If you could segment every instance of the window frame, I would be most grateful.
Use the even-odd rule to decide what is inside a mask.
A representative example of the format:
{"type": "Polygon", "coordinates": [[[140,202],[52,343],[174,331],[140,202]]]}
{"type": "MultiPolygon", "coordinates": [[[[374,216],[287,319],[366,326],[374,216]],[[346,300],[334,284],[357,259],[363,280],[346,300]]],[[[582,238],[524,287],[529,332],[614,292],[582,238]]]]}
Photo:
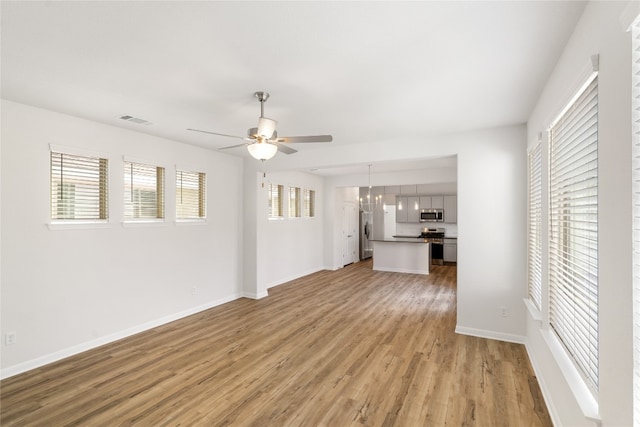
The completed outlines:
{"type": "Polygon", "coordinates": [[[268,220],[284,220],[284,185],[280,184],[269,183],[268,188],[268,204],[267,208],[268,212],[268,220]],[[277,201],[278,205],[276,210],[278,214],[274,215],[273,198],[273,192],[275,187],[277,189],[278,197],[277,201]]]}
{"type": "MultiPolygon", "coordinates": [[[[597,191],[598,187],[597,170],[598,74],[594,71],[550,126],[549,133],[548,235],[549,241],[547,246],[549,267],[548,276],[549,297],[547,302],[549,311],[548,325],[550,329],[592,396],[596,398],[598,391],[599,367],[599,350],[597,280],[598,257],[597,252],[597,191]],[[592,91],[596,92],[591,100],[595,105],[595,114],[591,116],[591,121],[595,115],[595,132],[588,135],[595,140],[595,160],[591,158],[586,165],[580,164],[577,160],[588,159],[587,155],[576,159],[575,152],[562,151],[567,149],[568,145],[556,150],[556,128],[567,123],[576,124],[567,120],[568,115],[578,111],[581,119],[589,118],[584,110],[576,108],[581,102],[588,101],[592,91]],[[576,260],[582,264],[593,255],[593,245],[595,245],[595,265],[587,263],[587,267],[595,269],[595,287],[592,282],[593,278],[593,270],[589,270],[589,283],[585,284],[576,279],[578,265],[576,260]],[[588,187],[592,194],[582,195],[584,188],[576,189],[576,184],[565,178],[569,176],[579,182],[582,175],[593,173],[593,161],[595,161],[595,177],[591,176],[586,180],[592,183],[588,187]],[[587,216],[586,228],[596,226],[585,234],[591,238],[585,238],[581,228],[570,227],[579,221],[577,211],[582,216],[587,216]],[[591,207],[595,206],[595,221],[593,221],[594,212],[581,212],[582,206],[576,202],[581,197],[587,197],[591,207]],[[577,249],[577,244],[586,245],[589,255],[584,257],[577,249]],[[586,293],[589,298],[588,303],[579,300],[586,293]],[[578,164],[586,169],[578,172],[574,169],[578,164]],[[569,279],[573,280],[573,286],[569,286],[569,279]],[[587,320],[586,324],[578,323],[583,320],[587,320]],[[580,314],[576,314],[575,308],[580,310],[580,314]],[[583,331],[588,334],[585,339],[583,331]],[[575,325],[580,324],[579,330],[575,325]]],[[[586,122],[582,121],[579,125],[584,126],[586,122]]],[[[587,144],[586,149],[594,148],[587,144]]]]}
{"type": "MultiPolygon", "coordinates": [[[[194,222],[198,223],[207,221],[207,184],[206,186],[207,177],[207,173],[194,170],[190,170],[176,166],[176,181],[175,216],[176,222],[183,223],[187,223],[194,222]],[[183,183],[184,174],[193,175],[193,179],[197,174],[197,190],[198,216],[179,216],[179,208],[185,204],[180,202],[184,188],[183,183]]],[[[194,182],[191,178],[188,182],[194,182]]]]}
{"type": "Polygon", "coordinates": [[[316,217],[316,205],[315,201],[316,197],[316,191],[308,188],[304,188],[302,198],[302,217],[307,219],[311,219],[316,217]],[[307,204],[307,200],[309,200],[308,206],[307,204]]]}
{"type": "MultiPolygon", "coordinates": [[[[161,224],[166,222],[166,168],[162,165],[147,161],[142,161],[129,158],[124,158],[123,165],[123,224],[161,224]],[[149,168],[150,169],[155,169],[155,179],[154,183],[155,189],[155,205],[156,217],[146,216],[137,216],[131,217],[127,215],[128,204],[134,204],[131,208],[135,208],[134,200],[127,200],[127,193],[132,194],[137,189],[141,191],[145,190],[149,192],[148,187],[132,185],[136,175],[140,180],[145,176],[152,176],[150,172],[148,175],[130,174],[130,183],[127,183],[127,164],[130,164],[132,169],[137,166],[141,169],[149,168]]],[[[147,206],[138,206],[138,209],[150,208],[147,206]]]]}
{"type": "Polygon", "coordinates": [[[301,200],[302,192],[301,187],[293,186],[289,186],[287,194],[288,206],[288,219],[298,219],[302,218],[301,200]]]}
{"type": "MultiPolygon", "coordinates": [[[[50,144],[49,149],[49,220],[48,225],[50,229],[79,228],[98,228],[110,225],[109,181],[110,165],[110,157],[102,153],[93,152],[86,150],[50,144]],[[93,171],[98,173],[97,189],[98,193],[98,205],[97,209],[98,213],[97,217],[89,218],[58,218],[53,216],[54,203],[53,199],[54,195],[53,187],[54,181],[54,155],[60,155],[61,169],[61,174],[60,179],[63,180],[64,158],[71,162],[98,161],[97,169],[93,171]]],[[[64,186],[64,181],[60,183],[64,186]]]]}

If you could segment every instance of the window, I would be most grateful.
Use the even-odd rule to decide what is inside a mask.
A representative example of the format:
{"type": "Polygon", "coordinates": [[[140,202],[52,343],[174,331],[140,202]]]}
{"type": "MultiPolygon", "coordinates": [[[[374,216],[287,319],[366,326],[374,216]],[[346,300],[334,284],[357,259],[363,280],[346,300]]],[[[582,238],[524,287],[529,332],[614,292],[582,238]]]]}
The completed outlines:
{"type": "Polygon", "coordinates": [[[268,215],[270,219],[283,218],[283,197],[284,189],[282,185],[273,184],[269,184],[269,213],[268,215]]]}
{"type": "Polygon", "coordinates": [[[315,217],[315,190],[304,189],[303,196],[303,205],[304,217],[315,217]]]}
{"type": "Polygon", "coordinates": [[[589,386],[596,392],[598,387],[598,190],[598,80],[595,74],[592,79],[550,128],[549,219],[550,223],[549,260],[549,311],[550,325],[562,343],[589,386]]]}
{"type": "Polygon", "coordinates": [[[542,268],[541,231],[541,143],[538,143],[534,149],[528,154],[528,291],[529,299],[539,311],[542,307],[542,268]]]}
{"type": "Polygon", "coordinates": [[[289,218],[297,218],[301,217],[300,202],[300,195],[301,189],[298,187],[289,187],[289,218]]]}
{"type": "Polygon", "coordinates": [[[162,219],[165,217],[164,210],[164,177],[165,171],[163,167],[142,164],[125,161],[124,170],[124,182],[125,180],[124,194],[125,220],[131,220],[144,219],[148,220],[155,219],[162,219]]]}
{"type": "Polygon", "coordinates": [[[202,219],[206,218],[206,173],[192,172],[177,170],[176,173],[176,218],[179,220],[185,220],[202,219]]]}
{"type": "Polygon", "coordinates": [[[637,18],[632,26],[632,118],[633,130],[632,135],[633,143],[632,168],[633,220],[633,289],[634,355],[634,425],[640,425],[640,18],[637,18]]]}
{"type": "Polygon", "coordinates": [[[51,187],[51,220],[78,220],[91,221],[108,219],[108,159],[75,155],[51,151],[50,155],[51,173],[50,181],[51,187]]]}

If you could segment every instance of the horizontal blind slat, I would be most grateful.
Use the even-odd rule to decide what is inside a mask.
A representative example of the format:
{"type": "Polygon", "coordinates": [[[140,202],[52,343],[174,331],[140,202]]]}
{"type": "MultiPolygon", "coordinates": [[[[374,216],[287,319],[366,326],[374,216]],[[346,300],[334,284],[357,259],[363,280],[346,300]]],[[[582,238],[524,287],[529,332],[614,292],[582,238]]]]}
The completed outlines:
{"type": "Polygon", "coordinates": [[[164,218],[164,168],[151,165],[129,162],[125,162],[124,169],[124,195],[125,219],[160,219],[164,218]]]}
{"type": "Polygon", "coordinates": [[[551,326],[592,388],[597,391],[598,387],[598,235],[598,102],[596,78],[579,96],[575,102],[553,126],[550,133],[549,232],[549,312],[551,326]]]}
{"type": "Polygon", "coordinates": [[[634,344],[634,425],[640,425],[640,191],[640,65],[640,15],[632,26],[632,33],[633,37],[632,44],[632,89],[633,93],[632,106],[633,137],[632,148],[633,153],[632,160],[632,178],[634,191],[632,195],[634,220],[633,225],[633,278],[634,344]]]}
{"type": "Polygon", "coordinates": [[[176,170],[176,219],[201,219],[205,218],[206,207],[205,203],[206,199],[206,174],[201,172],[176,170]]]}
{"type": "Polygon", "coordinates": [[[529,162],[528,173],[529,182],[528,195],[529,199],[528,216],[528,232],[529,236],[528,251],[528,295],[530,300],[538,310],[542,310],[542,277],[541,225],[541,165],[542,161],[541,150],[541,143],[538,143],[531,152],[528,157],[529,162]]]}
{"type": "Polygon", "coordinates": [[[50,155],[50,196],[51,220],[106,220],[108,216],[108,160],[104,158],[83,156],[52,151],[50,155]]]}

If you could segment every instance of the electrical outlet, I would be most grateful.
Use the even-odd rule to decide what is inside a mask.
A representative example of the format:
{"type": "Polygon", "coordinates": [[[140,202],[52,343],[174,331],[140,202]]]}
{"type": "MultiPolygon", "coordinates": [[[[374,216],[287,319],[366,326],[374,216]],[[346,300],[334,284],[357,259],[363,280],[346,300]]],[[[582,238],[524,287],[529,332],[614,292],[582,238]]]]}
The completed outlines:
{"type": "Polygon", "coordinates": [[[195,286],[191,288],[191,293],[192,295],[196,295],[197,293],[197,286],[196,288],[195,286]]]}
{"type": "Polygon", "coordinates": [[[500,315],[503,317],[508,317],[508,311],[506,306],[501,306],[500,309],[500,315]]]}
{"type": "Polygon", "coordinates": [[[5,345],[11,345],[16,344],[17,340],[17,336],[16,332],[9,332],[5,334],[5,345]]]}

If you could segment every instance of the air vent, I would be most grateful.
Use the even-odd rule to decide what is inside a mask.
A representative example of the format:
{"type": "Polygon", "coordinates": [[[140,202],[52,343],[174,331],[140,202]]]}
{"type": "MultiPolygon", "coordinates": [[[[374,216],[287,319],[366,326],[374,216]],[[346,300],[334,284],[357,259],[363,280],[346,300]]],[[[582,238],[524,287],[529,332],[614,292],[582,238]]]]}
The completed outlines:
{"type": "Polygon", "coordinates": [[[152,123],[146,120],[129,115],[123,115],[118,118],[137,124],[151,125],[152,123]]]}

